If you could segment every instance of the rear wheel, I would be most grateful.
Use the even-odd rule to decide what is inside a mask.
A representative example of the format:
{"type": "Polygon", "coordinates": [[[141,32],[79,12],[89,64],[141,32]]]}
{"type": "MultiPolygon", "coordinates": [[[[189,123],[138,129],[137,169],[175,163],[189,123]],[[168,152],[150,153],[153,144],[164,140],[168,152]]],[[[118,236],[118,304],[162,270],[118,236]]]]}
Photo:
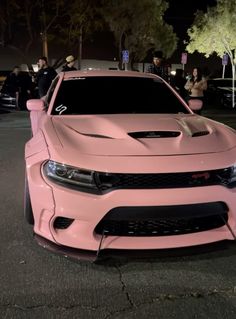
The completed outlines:
{"type": "Polygon", "coordinates": [[[25,182],[24,199],[24,217],[27,222],[31,225],[34,225],[34,220],[30,197],[29,190],[27,177],[25,177],[25,182]]]}

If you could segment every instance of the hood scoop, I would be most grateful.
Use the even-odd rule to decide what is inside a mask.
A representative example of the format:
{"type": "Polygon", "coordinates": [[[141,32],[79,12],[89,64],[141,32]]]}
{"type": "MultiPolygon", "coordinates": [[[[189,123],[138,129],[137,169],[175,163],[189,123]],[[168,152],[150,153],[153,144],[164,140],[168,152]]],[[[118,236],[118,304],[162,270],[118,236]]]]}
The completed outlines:
{"type": "Polygon", "coordinates": [[[171,138],[178,137],[181,133],[178,131],[143,131],[139,132],[132,132],[127,134],[133,138],[137,139],[148,138],[171,138]]]}
{"type": "Polygon", "coordinates": [[[192,134],[192,137],[197,137],[207,135],[209,134],[209,131],[198,131],[200,132],[196,132],[192,134]]]}

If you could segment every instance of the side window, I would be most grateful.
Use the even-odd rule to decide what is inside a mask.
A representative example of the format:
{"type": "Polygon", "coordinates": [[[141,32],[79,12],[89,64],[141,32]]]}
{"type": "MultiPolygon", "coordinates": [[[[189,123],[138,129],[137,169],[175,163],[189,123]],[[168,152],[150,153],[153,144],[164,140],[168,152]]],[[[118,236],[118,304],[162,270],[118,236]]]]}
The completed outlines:
{"type": "Polygon", "coordinates": [[[59,79],[59,77],[56,77],[52,82],[47,94],[45,102],[46,107],[47,109],[49,105],[53,94],[59,79]]]}

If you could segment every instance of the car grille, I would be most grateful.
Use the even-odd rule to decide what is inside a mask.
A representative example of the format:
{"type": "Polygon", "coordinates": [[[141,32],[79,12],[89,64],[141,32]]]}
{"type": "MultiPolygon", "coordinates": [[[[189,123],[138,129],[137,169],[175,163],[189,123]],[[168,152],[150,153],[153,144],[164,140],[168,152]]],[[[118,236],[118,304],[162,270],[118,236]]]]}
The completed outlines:
{"type": "Polygon", "coordinates": [[[98,234],[104,234],[112,236],[166,236],[187,234],[205,231],[221,227],[226,224],[228,217],[227,213],[228,209],[226,205],[222,202],[215,202],[213,203],[207,203],[187,205],[169,206],[145,207],[121,207],[115,208],[108,212],[95,228],[95,232],[98,234]]]}
{"type": "Polygon", "coordinates": [[[231,166],[229,168],[214,170],[193,172],[175,173],[141,174],[131,174],[107,173],[109,174],[99,173],[98,176],[97,185],[99,189],[103,192],[110,191],[114,189],[150,189],[173,188],[196,187],[202,186],[217,185],[229,186],[232,170],[231,166]]]}

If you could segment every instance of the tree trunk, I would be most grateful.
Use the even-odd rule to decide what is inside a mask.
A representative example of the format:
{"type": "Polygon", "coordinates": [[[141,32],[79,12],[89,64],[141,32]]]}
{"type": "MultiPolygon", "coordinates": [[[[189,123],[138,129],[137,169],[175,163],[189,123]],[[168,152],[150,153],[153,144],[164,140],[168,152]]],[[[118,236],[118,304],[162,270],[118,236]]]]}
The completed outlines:
{"type": "Polygon", "coordinates": [[[45,31],[42,36],[43,46],[43,56],[45,56],[48,60],[48,47],[47,34],[45,31]]]}
{"type": "Polygon", "coordinates": [[[83,41],[82,36],[82,27],[80,27],[79,42],[79,49],[78,64],[78,70],[81,70],[82,54],[82,39],[83,41]]]}

